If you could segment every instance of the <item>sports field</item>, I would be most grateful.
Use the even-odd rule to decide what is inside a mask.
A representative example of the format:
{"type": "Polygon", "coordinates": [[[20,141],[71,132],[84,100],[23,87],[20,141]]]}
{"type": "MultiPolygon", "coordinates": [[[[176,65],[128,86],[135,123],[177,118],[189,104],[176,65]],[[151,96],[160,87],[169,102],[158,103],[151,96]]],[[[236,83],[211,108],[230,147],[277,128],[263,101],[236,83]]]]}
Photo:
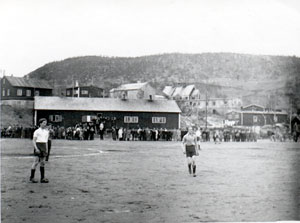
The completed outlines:
{"type": "MultiPolygon", "coordinates": [[[[181,142],[124,142],[107,140],[81,141],[53,140],[52,155],[46,166],[46,176],[49,180],[50,184],[35,184],[29,183],[30,168],[32,163],[32,142],[27,139],[1,139],[1,218],[4,223],[16,222],[46,223],[103,222],[179,222],[220,221],[261,221],[300,220],[300,144],[289,142],[284,143],[265,141],[253,142],[230,142],[216,145],[212,142],[202,143],[202,150],[197,158],[197,177],[189,177],[185,158],[181,150],[181,142]]],[[[38,169],[35,176],[38,180],[40,174],[38,169]]]]}

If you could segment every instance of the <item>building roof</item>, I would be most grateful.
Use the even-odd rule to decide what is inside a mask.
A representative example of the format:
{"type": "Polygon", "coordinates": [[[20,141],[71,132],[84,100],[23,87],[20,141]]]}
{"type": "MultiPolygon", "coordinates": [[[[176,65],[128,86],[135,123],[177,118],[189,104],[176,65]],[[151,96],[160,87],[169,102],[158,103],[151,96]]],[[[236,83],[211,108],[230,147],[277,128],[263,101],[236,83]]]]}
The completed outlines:
{"type": "Polygon", "coordinates": [[[199,94],[199,90],[197,89],[195,89],[195,85],[189,85],[185,87],[181,86],[177,87],[167,86],[164,87],[163,92],[164,93],[169,96],[171,97],[175,97],[178,96],[183,97],[195,95],[199,94]]]}
{"type": "Polygon", "coordinates": [[[250,104],[246,106],[243,106],[243,110],[244,109],[254,106],[254,107],[258,107],[264,109],[264,107],[260,105],[254,104],[250,104]]]}
{"type": "Polygon", "coordinates": [[[142,88],[143,87],[149,83],[147,82],[143,82],[145,83],[138,83],[124,84],[114,89],[114,91],[118,91],[131,90],[138,90],[142,88]]]}
{"type": "Polygon", "coordinates": [[[283,115],[287,115],[288,113],[284,111],[278,112],[280,111],[241,111],[241,113],[246,114],[261,114],[265,115],[269,114],[274,115],[281,115],[279,114],[283,115]]]}
{"type": "Polygon", "coordinates": [[[196,89],[192,92],[192,96],[196,96],[200,94],[200,91],[197,89],[196,89]]]}
{"type": "Polygon", "coordinates": [[[235,113],[233,114],[240,113],[241,113],[241,111],[233,110],[229,111],[225,114],[232,114],[235,113]]]}
{"type": "Polygon", "coordinates": [[[183,91],[183,87],[181,85],[180,87],[176,87],[174,91],[172,96],[174,97],[179,96],[181,96],[181,92],[183,91]]]}
{"type": "Polygon", "coordinates": [[[174,88],[171,86],[165,86],[163,90],[163,93],[167,95],[168,96],[172,96],[173,92],[174,92],[174,88]]]}
{"type": "Polygon", "coordinates": [[[195,87],[195,85],[189,85],[184,88],[183,89],[181,92],[181,96],[191,96],[192,93],[195,87]]]}
{"type": "Polygon", "coordinates": [[[35,96],[34,110],[57,110],[90,111],[107,111],[147,112],[156,112],[177,113],[181,113],[181,111],[177,104],[174,100],[152,100],[152,101],[140,99],[131,99],[125,100],[114,98],[81,98],[59,97],[53,97],[35,96]]]}
{"type": "Polygon", "coordinates": [[[27,79],[23,77],[24,78],[20,77],[6,76],[5,77],[9,83],[13,86],[18,87],[27,87],[34,88],[49,89],[53,89],[53,88],[47,81],[41,80],[31,79],[27,79]]]}

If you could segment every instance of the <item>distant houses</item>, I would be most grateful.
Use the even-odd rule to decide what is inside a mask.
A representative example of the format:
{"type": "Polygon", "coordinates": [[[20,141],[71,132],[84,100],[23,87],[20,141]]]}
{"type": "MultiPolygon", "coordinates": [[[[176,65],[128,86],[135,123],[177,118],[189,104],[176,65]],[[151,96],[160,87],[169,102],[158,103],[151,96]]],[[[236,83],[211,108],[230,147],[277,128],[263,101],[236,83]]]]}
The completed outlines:
{"type": "Polygon", "coordinates": [[[151,86],[148,82],[144,82],[142,83],[138,83],[124,84],[116,88],[110,90],[110,97],[113,98],[120,98],[125,100],[128,99],[146,99],[151,100],[155,99],[156,93],[156,89],[151,86]]]}
{"type": "Polygon", "coordinates": [[[1,100],[34,100],[34,96],[51,96],[52,94],[53,87],[46,81],[30,79],[23,77],[4,76],[1,80],[1,100]]]}
{"type": "Polygon", "coordinates": [[[185,86],[165,86],[161,93],[148,82],[143,82],[124,84],[109,91],[109,96],[108,98],[103,89],[97,86],[91,85],[78,84],[66,87],[64,96],[53,96],[53,88],[48,82],[39,80],[8,76],[4,76],[1,80],[1,103],[6,102],[12,104],[15,100],[19,104],[23,101],[28,104],[27,107],[34,111],[34,115],[35,124],[40,117],[46,117],[51,124],[68,126],[83,122],[99,120],[105,120],[108,127],[115,126],[122,126],[130,128],[142,127],[157,128],[180,128],[180,118],[181,112],[187,107],[199,117],[205,113],[217,114],[222,115],[227,123],[242,126],[258,126],[271,125],[288,122],[288,116],[286,112],[267,109],[260,105],[252,104],[242,107],[242,101],[240,97],[230,98],[214,98],[207,95],[200,95],[200,91],[193,84],[185,86]]]}
{"type": "Polygon", "coordinates": [[[104,93],[104,89],[93,85],[81,85],[77,84],[74,86],[70,86],[66,88],[66,94],[65,92],[66,97],[101,97],[101,98],[105,96],[104,93]]]}
{"type": "Polygon", "coordinates": [[[196,89],[195,85],[189,85],[185,86],[180,86],[174,87],[170,86],[166,86],[163,91],[168,97],[177,101],[181,108],[195,109],[202,110],[206,110],[210,113],[223,115],[230,110],[235,109],[239,109],[242,105],[242,101],[239,97],[233,98],[213,98],[209,96],[205,95],[200,96],[200,90],[196,89]]]}
{"type": "Polygon", "coordinates": [[[164,90],[163,88],[163,93],[164,93],[169,96],[169,98],[179,101],[182,101],[196,99],[200,99],[200,94],[199,90],[195,88],[195,85],[188,85],[184,87],[182,86],[173,87],[171,86],[165,86],[164,90]]]}
{"type": "Polygon", "coordinates": [[[231,111],[226,114],[226,120],[231,121],[236,125],[243,126],[258,126],[271,125],[275,125],[281,123],[287,123],[288,121],[288,116],[287,112],[283,111],[274,111],[267,109],[262,106],[253,104],[249,105],[241,108],[241,111],[231,111]]]}

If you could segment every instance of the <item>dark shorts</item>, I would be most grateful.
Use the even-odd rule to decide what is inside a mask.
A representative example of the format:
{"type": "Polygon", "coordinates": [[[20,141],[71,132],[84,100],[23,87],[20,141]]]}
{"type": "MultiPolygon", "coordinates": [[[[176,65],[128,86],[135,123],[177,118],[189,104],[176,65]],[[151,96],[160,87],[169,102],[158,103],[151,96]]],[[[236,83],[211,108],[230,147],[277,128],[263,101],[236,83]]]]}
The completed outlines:
{"type": "Polygon", "coordinates": [[[38,150],[39,148],[39,153],[34,152],[34,155],[40,157],[46,157],[47,155],[47,149],[46,145],[48,144],[45,143],[36,143],[38,150]]]}
{"type": "Polygon", "coordinates": [[[195,147],[194,145],[188,145],[190,146],[186,145],[186,157],[189,157],[196,156],[196,152],[195,147]]]}

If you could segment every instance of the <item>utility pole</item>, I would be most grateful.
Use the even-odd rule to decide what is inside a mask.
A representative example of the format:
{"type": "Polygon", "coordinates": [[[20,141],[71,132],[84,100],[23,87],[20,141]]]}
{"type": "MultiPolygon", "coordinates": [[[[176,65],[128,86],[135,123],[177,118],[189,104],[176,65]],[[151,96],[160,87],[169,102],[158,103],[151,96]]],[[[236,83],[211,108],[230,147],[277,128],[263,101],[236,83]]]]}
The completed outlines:
{"type": "Polygon", "coordinates": [[[206,82],[206,97],[205,101],[206,111],[205,109],[206,113],[205,111],[206,117],[205,129],[207,129],[207,106],[208,102],[207,97],[207,79],[206,82]]]}
{"type": "Polygon", "coordinates": [[[72,97],[74,97],[74,75],[72,75],[72,97]]]}

